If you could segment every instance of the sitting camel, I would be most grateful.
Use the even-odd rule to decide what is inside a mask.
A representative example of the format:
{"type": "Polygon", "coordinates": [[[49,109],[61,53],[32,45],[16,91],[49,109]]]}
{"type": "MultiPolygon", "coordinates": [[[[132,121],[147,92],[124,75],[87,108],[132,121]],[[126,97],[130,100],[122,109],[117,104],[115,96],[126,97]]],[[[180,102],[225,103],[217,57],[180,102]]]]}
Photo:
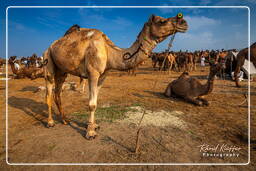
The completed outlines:
{"type": "Polygon", "coordinates": [[[183,72],[179,78],[171,82],[167,87],[164,93],[166,97],[178,97],[182,98],[187,101],[200,106],[205,105],[209,105],[208,101],[201,96],[203,96],[208,94],[212,92],[215,75],[225,66],[223,63],[211,64],[210,71],[208,78],[207,84],[203,84],[197,79],[189,76],[188,72],[183,72]]]}
{"type": "Polygon", "coordinates": [[[32,66],[28,68],[29,67],[22,67],[19,69],[16,68],[18,67],[15,67],[16,56],[11,56],[8,61],[11,67],[13,74],[15,75],[14,78],[18,79],[23,78],[27,78],[25,77],[32,79],[32,80],[38,78],[42,78],[44,77],[44,73],[43,66],[45,66],[47,64],[48,60],[45,60],[41,66],[39,67],[32,66]]]}

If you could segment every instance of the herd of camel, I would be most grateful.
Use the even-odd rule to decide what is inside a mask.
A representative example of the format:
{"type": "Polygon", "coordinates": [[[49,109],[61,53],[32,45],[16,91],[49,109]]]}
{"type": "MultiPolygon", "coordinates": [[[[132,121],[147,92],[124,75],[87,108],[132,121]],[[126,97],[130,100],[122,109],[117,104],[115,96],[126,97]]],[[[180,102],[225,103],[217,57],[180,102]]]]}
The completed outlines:
{"type": "MultiPolygon", "coordinates": [[[[95,121],[95,113],[97,106],[97,102],[98,94],[107,74],[111,70],[118,70],[123,71],[132,70],[142,64],[150,57],[152,59],[153,67],[159,66],[160,69],[168,70],[173,69],[180,71],[185,70],[178,79],[171,82],[167,87],[164,93],[166,97],[179,97],[199,106],[208,105],[208,101],[202,97],[213,90],[213,84],[215,76],[218,72],[224,69],[227,61],[228,51],[197,51],[193,53],[188,52],[152,53],[152,50],[161,42],[171,35],[178,33],[185,33],[188,29],[188,24],[181,14],[168,18],[152,15],[144,25],[135,42],[128,48],[119,48],[102,32],[96,29],[81,28],[77,25],[72,26],[60,39],[53,42],[43,55],[43,59],[38,67],[33,64],[24,67],[17,70],[14,65],[16,57],[9,57],[9,63],[14,74],[19,77],[25,76],[32,79],[44,76],[46,84],[46,102],[48,106],[48,119],[47,126],[52,128],[55,124],[52,115],[52,103],[53,97],[60,114],[63,124],[68,124],[69,121],[66,116],[62,107],[61,98],[62,87],[68,74],[80,77],[82,79],[88,79],[89,92],[89,106],[90,116],[87,124],[86,139],[93,139],[97,135],[96,131],[99,127],[95,121]],[[207,58],[210,65],[210,70],[207,83],[203,84],[195,78],[189,76],[189,71],[196,70],[196,63],[202,56],[207,58]]],[[[238,52],[237,59],[237,66],[235,70],[235,77],[243,64],[245,59],[248,59],[248,47],[238,52]]],[[[251,47],[251,60],[256,67],[256,42],[251,47]]],[[[236,76],[236,82],[239,87],[238,81],[236,76]]]]}

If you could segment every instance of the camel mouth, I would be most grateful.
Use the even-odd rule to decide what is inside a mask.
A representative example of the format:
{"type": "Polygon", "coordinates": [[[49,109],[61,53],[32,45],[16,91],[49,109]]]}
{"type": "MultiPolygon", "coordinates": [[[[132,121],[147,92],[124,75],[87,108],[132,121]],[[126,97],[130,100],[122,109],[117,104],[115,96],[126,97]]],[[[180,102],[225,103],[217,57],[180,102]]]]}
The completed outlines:
{"type": "Polygon", "coordinates": [[[188,26],[187,22],[183,19],[184,20],[178,21],[177,28],[178,31],[184,33],[188,30],[188,26]]]}
{"type": "Polygon", "coordinates": [[[177,26],[178,33],[179,32],[184,33],[188,30],[188,26],[177,26]]]}

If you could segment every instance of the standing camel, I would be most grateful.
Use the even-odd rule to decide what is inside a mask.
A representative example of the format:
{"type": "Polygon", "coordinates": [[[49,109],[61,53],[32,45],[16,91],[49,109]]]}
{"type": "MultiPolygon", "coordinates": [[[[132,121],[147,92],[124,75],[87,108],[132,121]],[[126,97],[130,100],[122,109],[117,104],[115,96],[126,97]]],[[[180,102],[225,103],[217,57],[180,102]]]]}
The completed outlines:
{"type": "MultiPolygon", "coordinates": [[[[242,87],[239,84],[238,73],[240,73],[240,70],[243,65],[244,65],[245,59],[249,60],[248,57],[248,48],[245,48],[240,51],[239,52],[237,55],[237,63],[234,74],[236,86],[238,87],[242,87]]],[[[254,43],[250,46],[250,60],[256,68],[256,42],[254,43]]]]}
{"type": "Polygon", "coordinates": [[[90,115],[87,126],[86,139],[93,139],[97,134],[95,130],[99,127],[95,122],[94,112],[96,111],[98,94],[104,80],[105,80],[107,72],[112,69],[123,71],[131,69],[135,67],[143,61],[147,59],[152,50],[156,47],[156,45],[164,40],[171,35],[178,32],[185,32],[188,28],[187,23],[180,14],[175,17],[168,18],[152,15],[144,25],[142,30],[137,37],[137,38],[130,48],[124,49],[119,48],[102,32],[96,29],[81,28],[76,25],[77,29],[71,27],[73,31],[67,31],[65,35],[61,38],[52,43],[50,47],[44,52],[44,59],[48,59],[48,63],[45,71],[46,89],[47,87],[46,96],[46,103],[47,101],[49,115],[48,120],[48,127],[54,126],[54,121],[52,117],[52,89],[55,83],[54,99],[58,109],[62,117],[63,124],[69,123],[65,116],[62,108],[60,95],[61,93],[62,86],[68,74],[70,74],[88,79],[89,93],[89,107],[90,115]]]}

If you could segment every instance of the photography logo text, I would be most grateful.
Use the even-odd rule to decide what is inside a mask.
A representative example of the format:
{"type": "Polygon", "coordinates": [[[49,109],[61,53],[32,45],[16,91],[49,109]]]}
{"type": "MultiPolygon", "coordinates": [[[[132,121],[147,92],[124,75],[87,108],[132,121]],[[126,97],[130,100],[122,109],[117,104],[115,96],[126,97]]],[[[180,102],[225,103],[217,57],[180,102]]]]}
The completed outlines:
{"type": "Polygon", "coordinates": [[[200,151],[201,152],[203,157],[216,157],[220,158],[229,157],[239,157],[239,152],[241,149],[240,147],[233,145],[223,144],[211,145],[207,144],[203,144],[198,146],[200,151]]]}

